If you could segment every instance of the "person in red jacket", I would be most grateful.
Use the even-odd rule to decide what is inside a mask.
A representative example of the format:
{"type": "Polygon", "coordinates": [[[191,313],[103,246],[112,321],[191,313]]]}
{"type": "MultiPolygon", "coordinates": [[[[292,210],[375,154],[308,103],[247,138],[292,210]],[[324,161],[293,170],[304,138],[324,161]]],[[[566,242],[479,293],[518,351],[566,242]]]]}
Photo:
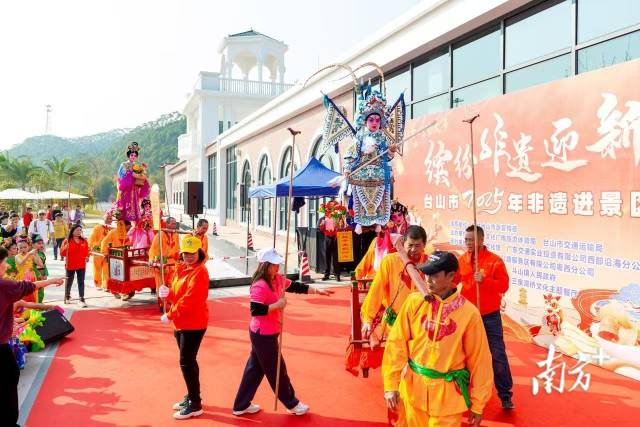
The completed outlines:
{"type": "Polygon", "coordinates": [[[208,312],[207,303],[209,287],[209,275],[205,266],[206,258],[199,238],[192,236],[188,236],[183,239],[180,246],[180,253],[183,262],[178,264],[171,287],[161,286],[158,292],[161,298],[165,298],[170,307],[160,318],[163,323],[173,322],[174,334],[180,351],[180,365],[187,388],[187,394],[182,401],[172,406],[175,411],[173,417],[177,419],[185,419],[199,416],[203,414],[200,392],[199,367],[196,359],[199,348],[205,334],[208,322],[208,312]]]}
{"type": "Polygon", "coordinates": [[[23,215],[23,224],[24,228],[28,230],[30,224],[33,220],[32,208],[31,207],[27,207],[25,212],[23,215]]]}
{"type": "Polygon", "coordinates": [[[508,359],[506,354],[500,310],[502,296],[509,289],[509,276],[503,260],[496,254],[488,250],[484,244],[484,231],[481,227],[477,226],[477,245],[475,239],[474,226],[470,225],[465,231],[465,244],[468,250],[459,260],[460,267],[459,271],[462,285],[462,295],[479,309],[485,328],[492,357],[495,387],[501,400],[503,409],[513,409],[512,394],[513,382],[508,359]],[[478,252],[478,269],[475,268],[476,248],[478,252]]]}
{"type": "Polygon", "coordinates": [[[79,305],[84,308],[88,307],[84,298],[84,285],[86,266],[89,259],[89,246],[87,241],[82,234],[82,226],[78,224],[72,224],[68,237],[61,245],[61,255],[66,258],[65,265],[67,280],[65,288],[65,295],[64,304],[70,304],[70,292],[73,284],[74,276],[76,276],[78,281],[78,288],[80,300],[79,305]]]}

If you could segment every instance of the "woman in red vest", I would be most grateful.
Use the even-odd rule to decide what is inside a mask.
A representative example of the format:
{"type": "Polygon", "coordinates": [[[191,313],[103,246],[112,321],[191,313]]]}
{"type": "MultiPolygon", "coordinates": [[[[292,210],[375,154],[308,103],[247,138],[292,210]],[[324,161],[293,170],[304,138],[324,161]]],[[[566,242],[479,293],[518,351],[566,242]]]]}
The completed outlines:
{"type": "Polygon", "coordinates": [[[65,287],[65,304],[69,304],[70,300],[70,292],[73,284],[74,276],[78,278],[78,288],[80,300],[80,306],[86,309],[87,305],[84,298],[84,285],[86,266],[89,259],[89,246],[87,241],[82,235],[82,225],[75,224],[71,226],[68,238],[62,243],[61,250],[61,255],[66,258],[65,265],[67,279],[65,287]]]}

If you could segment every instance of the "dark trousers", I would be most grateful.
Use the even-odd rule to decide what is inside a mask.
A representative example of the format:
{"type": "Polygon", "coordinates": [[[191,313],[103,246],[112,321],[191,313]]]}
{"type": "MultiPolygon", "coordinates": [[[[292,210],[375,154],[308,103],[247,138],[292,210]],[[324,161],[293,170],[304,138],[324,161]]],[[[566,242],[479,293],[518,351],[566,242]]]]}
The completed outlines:
{"type": "Polygon", "coordinates": [[[0,344],[0,425],[5,426],[17,426],[19,412],[18,395],[18,384],[20,372],[13,353],[8,344],[0,344]]]}
{"type": "Polygon", "coordinates": [[[85,269],[81,269],[77,270],[67,270],[66,273],[67,280],[65,286],[65,299],[70,299],[70,293],[73,283],[74,279],[74,275],[77,276],[79,296],[80,300],[84,300],[84,287],[85,273],[85,269]]]}
{"type": "Polygon", "coordinates": [[[482,317],[488,340],[489,347],[492,357],[492,362],[494,374],[494,383],[500,398],[504,399],[512,396],[513,381],[508,360],[506,353],[503,335],[503,330],[500,311],[495,312],[484,315],[482,317]]]}
{"type": "Polygon", "coordinates": [[[199,380],[199,367],[196,359],[199,348],[204,336],[206,329],[201,330],[176,330],[174,333],[180,352],[180,366],[187,388],[187,393],[190,400],[191,409],[201,409],[200,381],[199,380]]]}
{"type": "Polygon", "coordinates": [[[55,238],[53,243],[53,247],[54,257],[55,258],[57,259],[58,255],[58,251],[61,246],[61,245],[64,240],[64,238],[55,238]]]}
{"type": "MultiPolygon", "coordinates": [[[[245,367],[243,375],[235,400],[233,408],[234,411],[240,411],[246,409],[251,403],[260,384],[265,375],[272,389],[275,393],[278,350],[278,334],[268,335],[262,335],[250,331],[250,338],[252,346],[250,355],[245,367]]],[[[295,392],[288,376],[284,360],[281,356],[281,365],[278,398],[288,410],[295,407],[299,402],[295,395],[295,392]]]]}
{"type": "Polygon", "coordinates": [[[324,236],[324,249],[326,266],[324,275],[329,276],[331,272],[331,266],[333,265],[334,274],[338,277],[340,276],[340,267],[338,262],[337,239],[336,237],[330,237],[324,236]]]}

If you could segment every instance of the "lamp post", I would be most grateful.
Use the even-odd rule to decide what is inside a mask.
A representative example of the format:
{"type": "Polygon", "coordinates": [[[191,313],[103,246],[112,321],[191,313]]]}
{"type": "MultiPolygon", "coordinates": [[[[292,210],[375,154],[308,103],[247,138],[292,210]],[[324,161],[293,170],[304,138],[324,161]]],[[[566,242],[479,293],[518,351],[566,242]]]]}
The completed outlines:
{"type": "Polygon", "coordinates": [[[71,222],[70,213],[70,191],[71,181],[71,177],[77,173],[76,171],[65,171],[64,174],[66,174],[68,177],[68,202],[67,206],[69,218],[69,222],[71,222]]]}

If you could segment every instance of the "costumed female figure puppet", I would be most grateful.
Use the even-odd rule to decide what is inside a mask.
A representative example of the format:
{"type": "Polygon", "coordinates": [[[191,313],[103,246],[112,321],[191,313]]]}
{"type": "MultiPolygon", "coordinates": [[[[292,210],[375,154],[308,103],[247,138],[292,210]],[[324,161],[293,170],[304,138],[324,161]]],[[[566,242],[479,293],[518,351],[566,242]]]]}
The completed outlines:
{"type": "Polygon", "coordinates": [[[355,127],[348,119],[343,109],[339,107],[325,94],[324,103],[327,110],[324,123],[321,153],[332,147],[338,152],[338,142],[349,137],[354,139],[353,145],[346,151],[344,168],[345,176],[350,188],[354,213],[355,232],[360,234],[363,227],[374,227],[379,232],[382,226],[386,225],[390,220],[392,172],[390,162],[397,151],[402,154],[401,146],[405,123],[405,105],[403,93],[389,108],[384,93],[384,77],[379,67],[374,64],[368,63],[363,65],[373,66],[379,71],[382,91],[375,90],[370,83],[363,85],[357,85],[353,71],[347,66],[340,64],[329,67],[339,66],[351,72],[358,95],[355,127]]]}
{"type": "Polygon", "coordinates": [[[127,221],[137,221],[141,218],[140,206],[140,202],[144,199],[148,198],[150,191],[150,187],[146,176],[148,167],[146,163],[137,161],[140,148],[137,142],[132,142],[127,148],[127,154],[128,160],[122,163],[118,170],[118,189],[117,206],[121,212],[121,219],[127,221]]]}
{"type": "Polygon", "coordinates": [[[129,230],[128,235],[134,249],[145,248],[150,248],[152,242],[155,236],[155,234],[152,229],[153,220],[151,210],[151,203],[149,199],[142,200],[142,214],[140,219],[136,222],[135,227],[133,227],[129,230]]]}

